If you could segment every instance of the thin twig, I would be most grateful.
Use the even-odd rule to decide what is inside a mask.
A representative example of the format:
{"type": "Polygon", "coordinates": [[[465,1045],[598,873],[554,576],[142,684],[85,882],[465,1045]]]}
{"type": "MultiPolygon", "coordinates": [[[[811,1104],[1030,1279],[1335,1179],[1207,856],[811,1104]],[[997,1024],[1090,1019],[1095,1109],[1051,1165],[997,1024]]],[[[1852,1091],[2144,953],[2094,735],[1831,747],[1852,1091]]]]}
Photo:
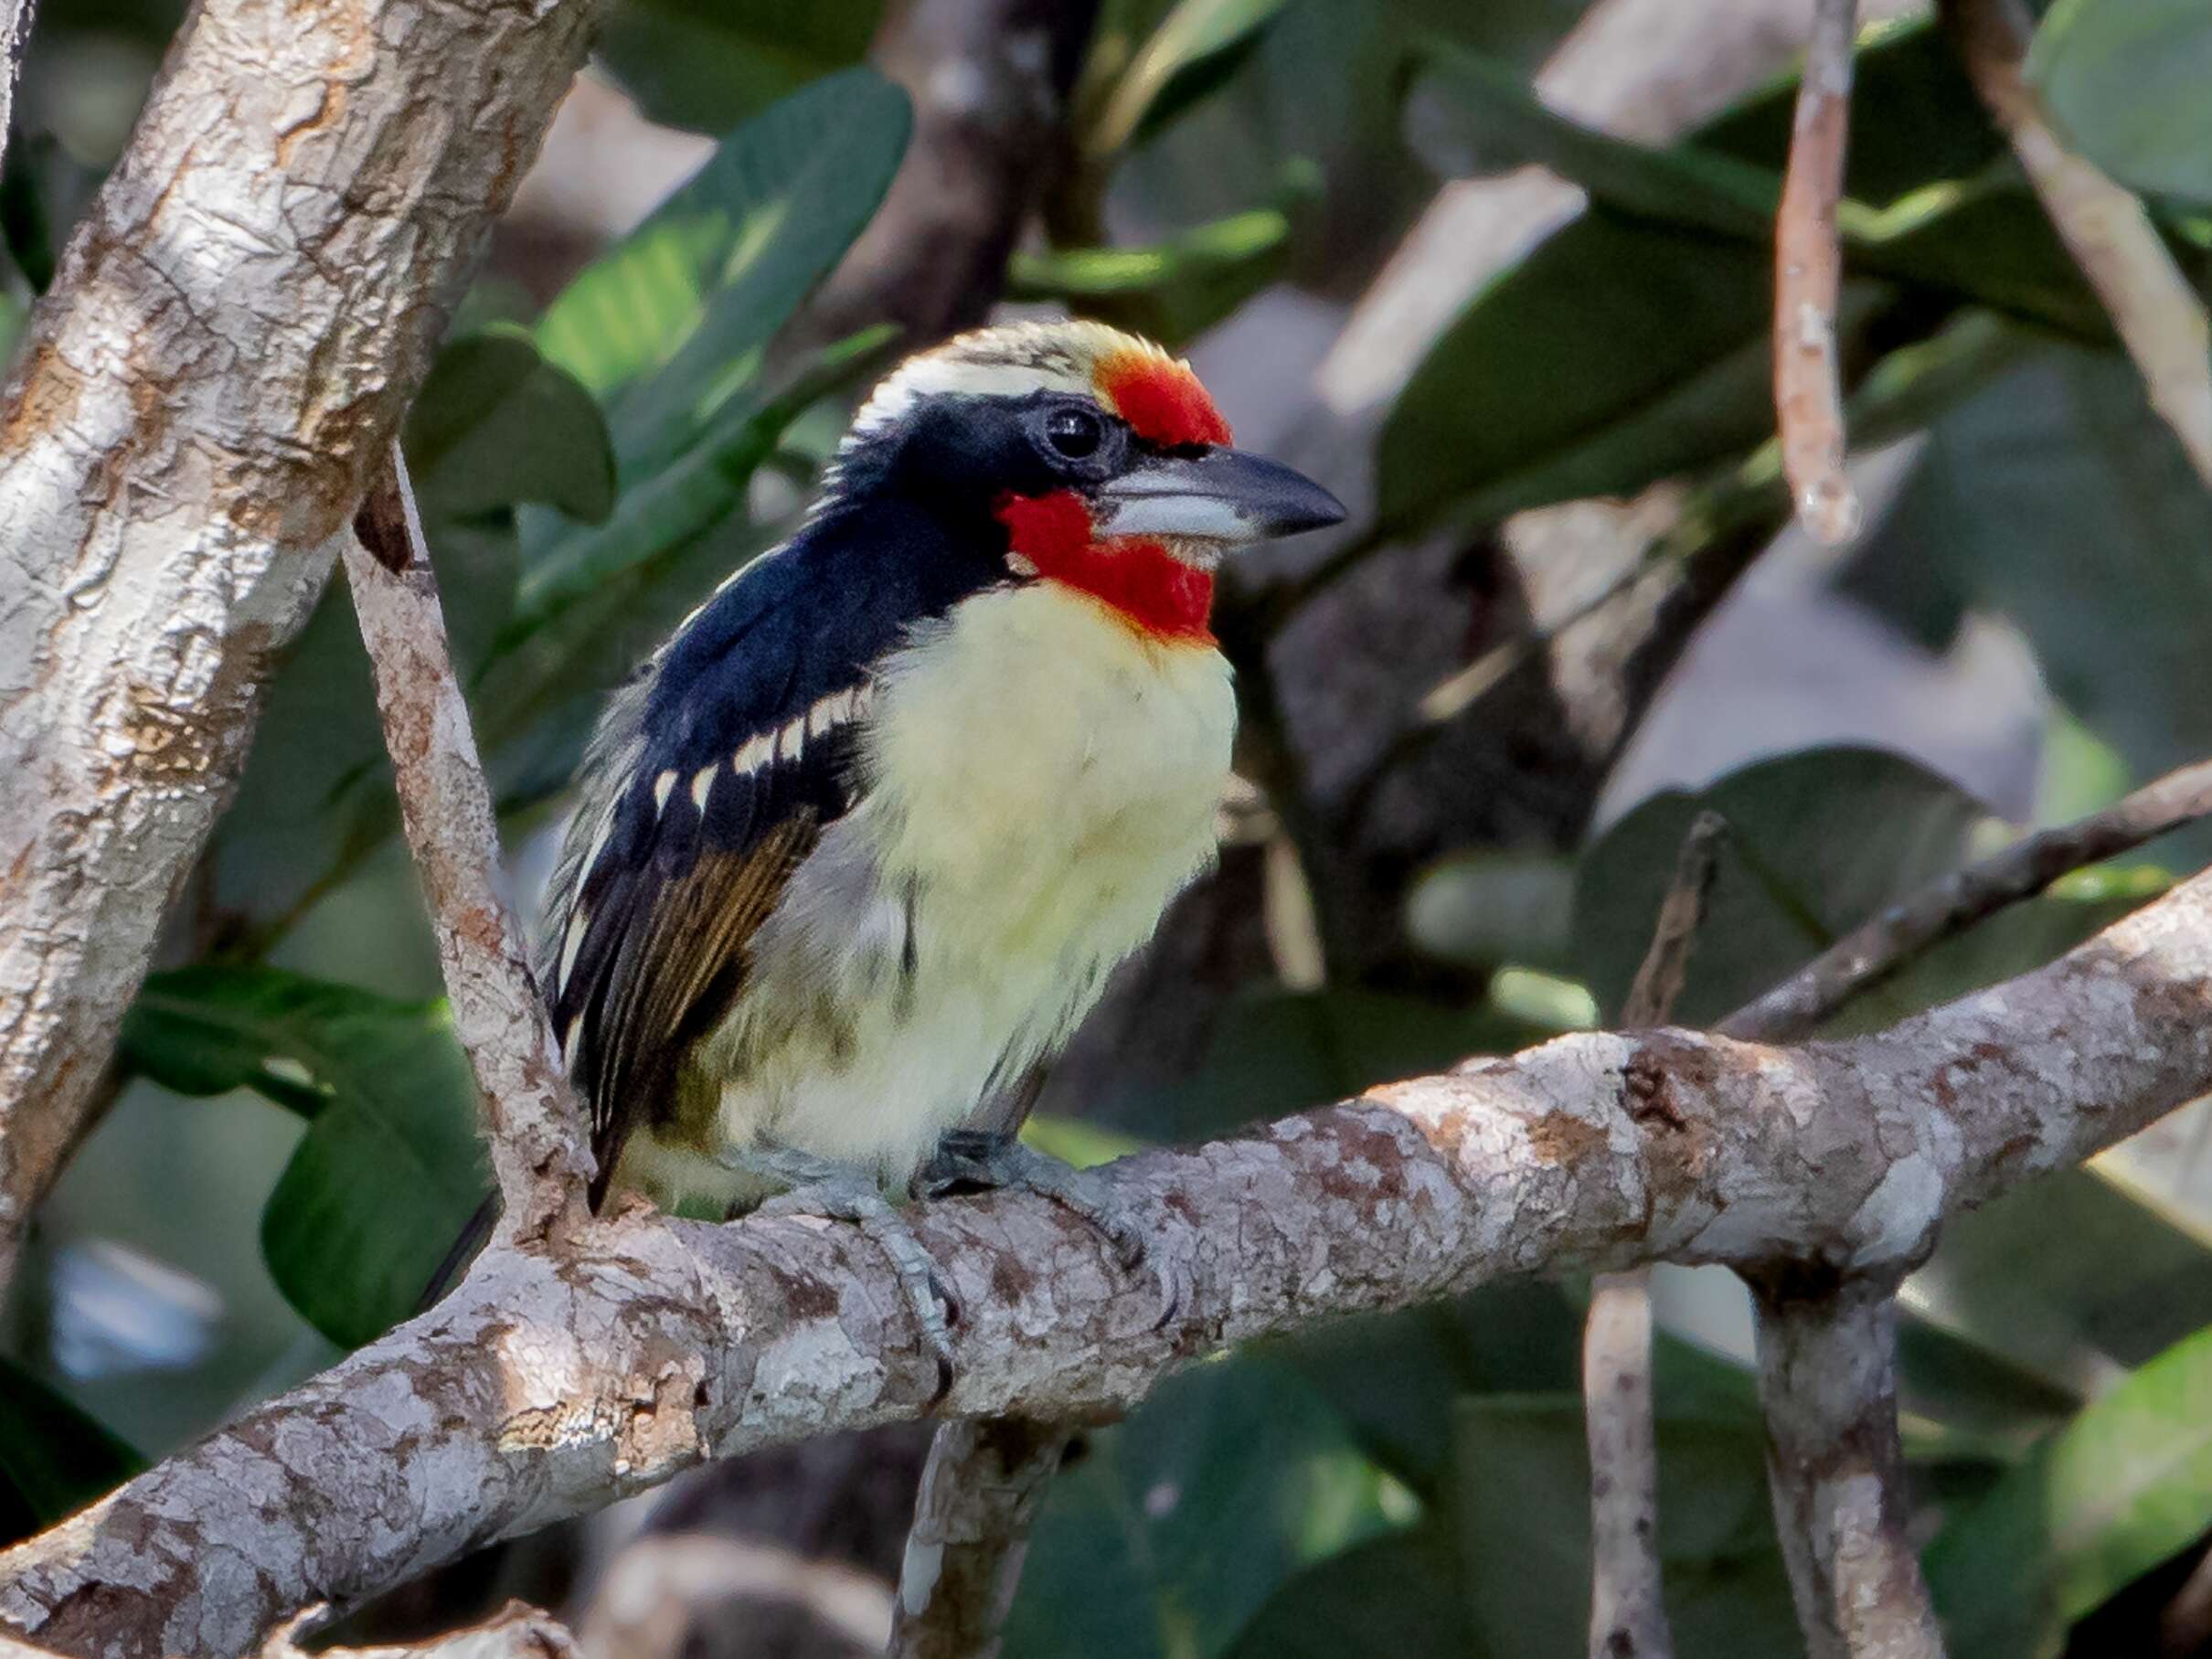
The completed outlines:
{"type": "Polygon", "coordinates": [[[1775,222],[1776,265],[1772,348],[1774,393],[1784,469],[1802,525],[1819,541],[1832,546],[1850,540],[1861,525],[1861,507],[1845,467],[1845,434],[1836,339],[1841,264],[1836,217],[1845,177],[1856,0],[1817,0],[1796,102],[1791,150],[1775,222]]]}
{"type": "Polygon", "coordinates": [[[0,160],[4,160],[9,138],[14,92],[31,31],[35,0],[0,0],[0,160]]]}
{"type": "Polygon", "coordinates": [[[2023,62],[2032,26],[2020,0],[1942,0],[1941,9],[1975,88],[2005,134],[2051,220],[2102,302],[2126,350],[2139,367],[2153,407],[2175,432],[2199,476],[2212,485],[2212,337],[2205,307],[2175,261],[2141,201],[2084,158],[2068,151],[2043,120],[2023,74],[2023,62]]]}
{"type": "Polygon", "coordinates": [[[2178,769],[2100,812],[2068,824],[2032,835],[1977,864],[1953,872],[1866,921],[1779,984],[1724,1020],[1717,1028],[1722,1035],[1758,1042],[1792,1040],[1813,1030],[1854,998],[1877,986],[1935,946],[2007,906],[2034,897],[2064,875],[2118,855],[2212,814],[2212,761],[2199,761],[2178,769]]]}
{"type": "Polygon", "coordinates": [[[1806,1287],[1785,1270],[1777,1278],[1753,1282],[1758,1304],[1757,1346],[1761,1403],[1767,1424],[1770,1481],[1780,1538],[1810,1659],[1942,1659],[1942,1643],[1918,1558],[1907,1536],[1904,1471],[1896,1406],[1894,1279],[1850,1277],[1806,1287]]]}
{"type": "Polygon", "coordinates": [[[1001,1630],[1016,1590],[1031,1526],[1073,1435],[1068,1426],[1016,1417],[950,1421],[940,1427],[931,1443],[903,1564],[889,1653],[893,1659],[987,1659],[998,1652],[1001,1630]]]}
{"type": "Polygon", "coordinates": [[[567,1215],[580,1214],[590,1162],[581,1136],[582,1116],[568,1086],[553,1033],[528,972],[520,930],[505,899],[496,826],[463,696],[452,668],[433,572],[399,443],[394,440],[386,469],[372,487],[345,555],[346,575],[372,668],[407,838],[418,867],[437,940],[455,1032],[471,1060],[479,1087],[484,1133],[504,1207],[503,1229],[512,1239],[541,1238],[567,1215]]]}
{"type": "MultiPolygon", "coordinates": [[[[1648,1265],[1597,1276],[1585,1329],[1582,1372],[1591,1477],[1592,1579],[1590,1649],[1592,1659],[1667,1659],[1674,1650],[1664,1611],[1657,1534],[1657,1468],[1651,1376],[1652,1313],[1648,1265]]],[[[1647,950],[1622,1008],[1623,1028],[1644,1028],[1664,1025],[1682,989],[1715,877],[1726,821],[1710,812],[1698,814],[1685,839],[1647,950]]]]}

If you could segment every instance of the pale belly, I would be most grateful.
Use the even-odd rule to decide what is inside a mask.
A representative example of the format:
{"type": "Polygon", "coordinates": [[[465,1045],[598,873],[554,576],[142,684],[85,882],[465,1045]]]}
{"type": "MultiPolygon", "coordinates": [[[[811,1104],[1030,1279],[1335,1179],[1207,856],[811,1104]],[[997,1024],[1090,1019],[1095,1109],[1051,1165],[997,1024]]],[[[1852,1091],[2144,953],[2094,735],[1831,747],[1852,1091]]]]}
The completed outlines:
{"type": "Polygon", "coordinates": [[[728,1203],[752,1195],[748,1184],[703,1161],[704,1144],[787,1147],[868,1166],[888,1187],[901,1187],[943,1131],[974,1116],[1066,1041],[1119,962],[1148,941],[1167,901],[1211,861],[1235,719],[1227,665],[1212,648],[1144,640],[1090,600],[1042,584],[976,599],[891,663],[879,687],[865,750],[869,784],[864,802],[824,836],[756,940],[752,980],[725,1024],[698,1049],[686,1086],[686,1133],[633,1139],[621,1175],[661,1200],[728,1203]]]}

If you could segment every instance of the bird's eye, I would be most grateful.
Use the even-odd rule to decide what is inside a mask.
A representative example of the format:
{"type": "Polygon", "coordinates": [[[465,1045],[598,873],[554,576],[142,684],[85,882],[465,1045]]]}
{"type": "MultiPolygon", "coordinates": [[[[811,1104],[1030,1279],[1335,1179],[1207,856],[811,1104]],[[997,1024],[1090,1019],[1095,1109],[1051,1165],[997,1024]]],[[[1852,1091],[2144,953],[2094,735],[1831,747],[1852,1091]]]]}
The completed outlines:
{"type": "Polygon", "coordinates": [[[1079,408],[1064,407],[1054,410],[1047,417],[1044,434],[1054,450],[1065,458],[1079,460],[1090,456],[1099,449],[1104,435],[1103,424],[1099,417],[1079,408]]]}

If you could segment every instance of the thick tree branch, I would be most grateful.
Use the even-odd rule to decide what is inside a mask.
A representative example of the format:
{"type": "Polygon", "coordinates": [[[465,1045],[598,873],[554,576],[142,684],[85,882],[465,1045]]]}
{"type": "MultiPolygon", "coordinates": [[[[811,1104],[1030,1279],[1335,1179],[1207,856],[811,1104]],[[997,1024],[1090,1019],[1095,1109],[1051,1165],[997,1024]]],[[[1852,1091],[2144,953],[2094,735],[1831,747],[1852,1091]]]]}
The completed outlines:
{"type": "MultiPolygon", "coordinates": [[[[353,1647],[322,1647],[312,1650],[328,1659],[584,1659],[575,1637],[548,1614],[513,1601],[490,1619],[427,1642],[400,1646],[353,1647]]],[[[282,1624],[262,1649],[258,1659],[307,1659],[310,1650],[304,1643],[326,1616],[324,1610],[315,1609],[282,1624]]]]}
{"type": "Polygon", "coordinates": [[[2141,201],[2087,160],[2067,150],[2042,118],[2022,70],[2032,24],[2020,0],[1940,0],[1975,89],[2007,137],[2048,216],[2101,301],[2143,378],[2152,406],[2175,432],[2199,476],[2212,486],[2212,334],[2204,305],[2175,261],[2141,201]]]}
{"type": "Polygon", "coordinates": [[[506,202],[583,50],[596,0],[516,6],[486,0],[338,0],[306,7],[260,0],[206,0],[195,7],[122,159],[71,240],[0,400],[0,772],[16,782],[0,794],[0,1280],[8,1272],[24,1222],[84,1127],[120,1016],[144,973],[164,909],[193,866],[239,771],[267,672],[321,591],[346,522],[474,264],[484,228],[506,202]]]}
{"type": "Polygon", "coordinates": [[[1835,546],[1856,536],[1862,516],[1857,495],[1845,469],[1845,441],[1835,322],[1842,268],[1836,220],[1847,148],[1856,0],[1815,0],[1811,34],[1798,92],[1788,165],[1776,216],[1776,275],[1772,340],[1774,390],[1782,461],[1799,520],[1815,539],[1835,546]]]}
{"type": "Polygon", "coordinates": [[[933,1438],[907,1547],[890,1650],[894,1659],[988,1659],[998,1652],[1000,1632],[1016,1590],[1031,1526],[1073,1437],[1068,1426],[1022,1417],[945,1423],[933,1438]]]}
{"type": "MultiPolygon", "coordinates": [[[[1657,1463],[1651,1375],[1651,1269],[1647,1265],[1596,1277],[1585,1325],[1582,1374],[1591,1481],[1592,1595],[1589,1650],[1592,1659],[1665,1659],[1674,1650],[1664,1605],[1657,1526],[1657,1463]]],[[[1681,992],[1716,874],[1726,822],[1716,814],[1701,813],[1686,837],[1647,951],[1622,1006],[1622,1026],[1632,1030],[1664,1025],[1681,992]]]]}
{"type": "Polygon", "coordinates": [[[1810,1659],[1942,1659],[1942,1641],[1916,1553],[1907,1537],[1904,1472],[1896,1407],[1895,1277],[1869,1275],[1807,1286],[1788,1271],[1751,1278],[1759,1303],[1757,1350],[1777,1526],[1810,1659]]]}
{"type": "Polygon", "coordinates": [[[423,887],[455,1031],[475,1070],[487,1146],[502,1199],[504,1228],[516,1239],[539,1239],[560,1219],[580,1214],[591,1161],[553,1032],[531,977],[518,926],[504,898],[497,828],[464,697],[452,665],[434,575],[400,448],[395,440],[357,520],[361,535],[345,549],[347,579],[370,663],[407,836],[423,887]]]}
{"type": "MultiPolygon", "coordinates": [[[[1150,1275],[1123,1276],[1092,1230],[1040,1197],[1013,1192],[919,1207],[914,1223],[964,1307],[948,1413],[1067,1418],[1127,1408],[1173,1364],[1226,1343],[1460,1292],[1507,1273],[1617,1270],[1653,1260],[1725,1263],[1758,1275],[1792,1261],[1835,1272],[1903,1268],[1926,1249],[1941,1216],[2081,1160],[2212,1087],[2212,877],[2198,877],[2047,967],[1861,1039],[1781,1048],[1677,1031],[1575,1034],[1511,1059],[1482,1060],[1195,1149],[1150,1151],[1103,1172],[1187,1290],[1175,1319],[1161,1328],[1150,1275]]],[[[792,1217],[709,1227],[633,1211],[583,1228],[558,1252],[495,1246],[449,1300],[294,1392],[258,1408],[62,1526],[0,1556],[0,1622],[67,1654],[245,1654],[294,1608],[323,1599],[343,1607],[470,1547],[597,1506],[712,1456],[922,1413],[938,1381],[883,1259],[849,1228],[792,1217]]]]}

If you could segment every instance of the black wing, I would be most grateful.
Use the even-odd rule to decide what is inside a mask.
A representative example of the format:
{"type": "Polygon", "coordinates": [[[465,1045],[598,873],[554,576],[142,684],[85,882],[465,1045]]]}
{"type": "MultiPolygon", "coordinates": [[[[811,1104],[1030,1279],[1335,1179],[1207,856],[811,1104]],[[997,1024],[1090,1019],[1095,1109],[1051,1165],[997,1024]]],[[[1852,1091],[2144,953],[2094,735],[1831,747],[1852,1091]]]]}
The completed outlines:
{"type": "Polygon", "coordinates": [[[584,768],[581,798],[548,892],[538,973],[571,1075],[590,1104],[598,1173],[590,1197],[600,1203],[630,1131],[667,1119],[683,1058],[726,1017],[748,973],[750,941],[825,827],[851,808],[858,784],[853,761],[876,666],[915,621],[941,612],[1003,571],[994,549],[954,550],[931,519],[907,508],[879,507],[826,515],[785,548],[754,562],[689,621],[609,707],[584,768]]]}

